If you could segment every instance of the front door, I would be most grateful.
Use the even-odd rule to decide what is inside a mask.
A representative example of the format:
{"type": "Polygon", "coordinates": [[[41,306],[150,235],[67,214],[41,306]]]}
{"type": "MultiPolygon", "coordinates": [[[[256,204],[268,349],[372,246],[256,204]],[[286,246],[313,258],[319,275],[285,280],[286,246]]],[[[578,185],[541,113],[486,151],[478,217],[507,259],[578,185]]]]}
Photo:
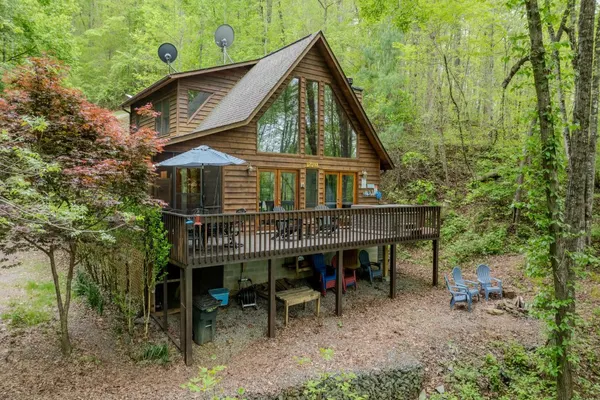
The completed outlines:
{"type": "Polygon", "coordinates": [[[264,170],[260,169],[258,175],[258,209],[261,211],[272,211],[274,206],[280,206],[287,210],[293,210],[297,209],[298,202],[297,198],[298,192],[298,172],[293,170],[264,170]]]}
{"type": "Polygon", "coordinates": [[[351,205],[356,203],[356,173],[336,172],[326,172],[325,175],[324,191],[325,195],[325,205],[330,208],[349,208],[351,205]]]}

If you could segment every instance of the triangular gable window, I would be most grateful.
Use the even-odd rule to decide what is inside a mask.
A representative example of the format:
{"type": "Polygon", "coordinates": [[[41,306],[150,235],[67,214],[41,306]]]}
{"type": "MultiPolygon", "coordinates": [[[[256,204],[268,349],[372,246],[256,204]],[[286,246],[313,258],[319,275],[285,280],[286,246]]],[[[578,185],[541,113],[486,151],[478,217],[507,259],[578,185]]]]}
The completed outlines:
{"type": "Polygon", "coordinates": [[[211,97],[213,93],[197,90],[193,90],[189,89],[188,92],[188,119],[191,119],[196,113],[207,101],[211,97]]]}

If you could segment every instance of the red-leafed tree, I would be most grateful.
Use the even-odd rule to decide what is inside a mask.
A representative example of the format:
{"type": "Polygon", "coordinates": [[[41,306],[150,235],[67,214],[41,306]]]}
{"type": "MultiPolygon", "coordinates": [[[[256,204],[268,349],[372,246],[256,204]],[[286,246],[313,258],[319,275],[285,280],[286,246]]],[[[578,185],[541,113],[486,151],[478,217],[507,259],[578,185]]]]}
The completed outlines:
{"type": "MultiPolygon", "coordinates": [[[[6,91],[0,96],[0,249],[7,257],[3,261],[7,263],[11,254],[19,251],[40,250],[48,257],[56,292],[61,332],[61,348],[65,356],[72,351],[68,330],[68,315],[74,270],[78,262],[78,247],[83,243],[114,242],[113,232],[124,229],[135,229],[136,215],[129,211],[143,205],[157,205],[149,194],[154,173],[151,158],[160,151],[163,143],[156,138],[156,132],[145,127],[130,134],[109,111],[98,107],[85,100],[80,92],[64,85],[66,69],[55,61],[43,58],[33,58],[5,78],[6,91]],[[66,270],[63,294],[59,282],[59,267],[66,270]]],[[[150,107],[145,107],[139,112],[152,114],[150,107]]]]}

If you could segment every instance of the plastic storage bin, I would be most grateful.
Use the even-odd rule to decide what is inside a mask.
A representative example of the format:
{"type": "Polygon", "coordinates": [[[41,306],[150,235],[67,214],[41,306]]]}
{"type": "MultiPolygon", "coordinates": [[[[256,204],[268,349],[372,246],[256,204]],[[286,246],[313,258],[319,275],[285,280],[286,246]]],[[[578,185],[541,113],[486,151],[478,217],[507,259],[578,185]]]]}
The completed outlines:
{"type": "Polygon", "coordinates": [[[226,288],[218,288],[214,289],[211,289],[208,291],[210,295],[216,299],[221,301],[221,306],[225,306],[228,305],[229,294],[229,290],[226,288]]]}

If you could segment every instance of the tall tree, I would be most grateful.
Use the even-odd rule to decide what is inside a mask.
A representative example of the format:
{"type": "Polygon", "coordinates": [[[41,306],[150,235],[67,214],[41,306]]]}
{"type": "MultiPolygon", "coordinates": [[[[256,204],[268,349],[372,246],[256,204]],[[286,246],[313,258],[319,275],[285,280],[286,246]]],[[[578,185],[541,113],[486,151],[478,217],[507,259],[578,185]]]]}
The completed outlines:
{"type": "Polygon", "coordinates": [[[153,204],[148,192],[154,175],[150,157],[161,150],[161,142],[157,140],[155,132],[149,129],[140,129],[130,136],[111,113],[84,100],[80,92],[64,87],[65,69],[59,64],[50,60],[33,58],[6,78],[8,89],[0,99],[0,220],[0,250],[5,254],[36,249],[44,253],[48,258],[54,283],[60,320],[62,353],[68,355],[71,351],[68,322],[73,272],[79,261],[78,247],[83,243],[100,243],[113,240],[114,231],[134,227],[135,215],[129,212],[132,205],[153,204]],[[59,272],[62,268],[67,272],[64,282],[60,283],[59,272]]]}
{"type": "MultiPolygon", "coordinates": [[[[575,89],[572,128],[568,141],[569,161],[567,189],[564,210],[564,224],[561,223],[561,212],[558,200],[559,190],[557,175],[558,166],[557,143],[553,118],[553,108],[546,59],[545,46],[540,13],[537,0],[525,0],[531,50],[530,55],[536,91],[542,143],[542,166],[544,173],[550,243],[548,251],[553,276],[555,303],[554,312],[555,326],[553,330],[556,347],[557,387],[557,399],[562,400],[570,400],[573,396],[573,368],[571,358],[571,343],[573,331],[575,304],[575,255],[583,250],[585,234],[586,182],[588,178],[588,165],[591,149],[595,149],[596,134],[590,131],[590,123],[592,100],[592,79],[593,75],[595,0],[581,0],[578,18],[578,35],[575,40],[574,26],[569,27],[571,45],[576,51],[574,63],[575,69],[575,89]]],[[[569,6],[566,13],[572,12],[569,6]]],[[[562,24],[560,30],[565,28],[562,24]]]]}

